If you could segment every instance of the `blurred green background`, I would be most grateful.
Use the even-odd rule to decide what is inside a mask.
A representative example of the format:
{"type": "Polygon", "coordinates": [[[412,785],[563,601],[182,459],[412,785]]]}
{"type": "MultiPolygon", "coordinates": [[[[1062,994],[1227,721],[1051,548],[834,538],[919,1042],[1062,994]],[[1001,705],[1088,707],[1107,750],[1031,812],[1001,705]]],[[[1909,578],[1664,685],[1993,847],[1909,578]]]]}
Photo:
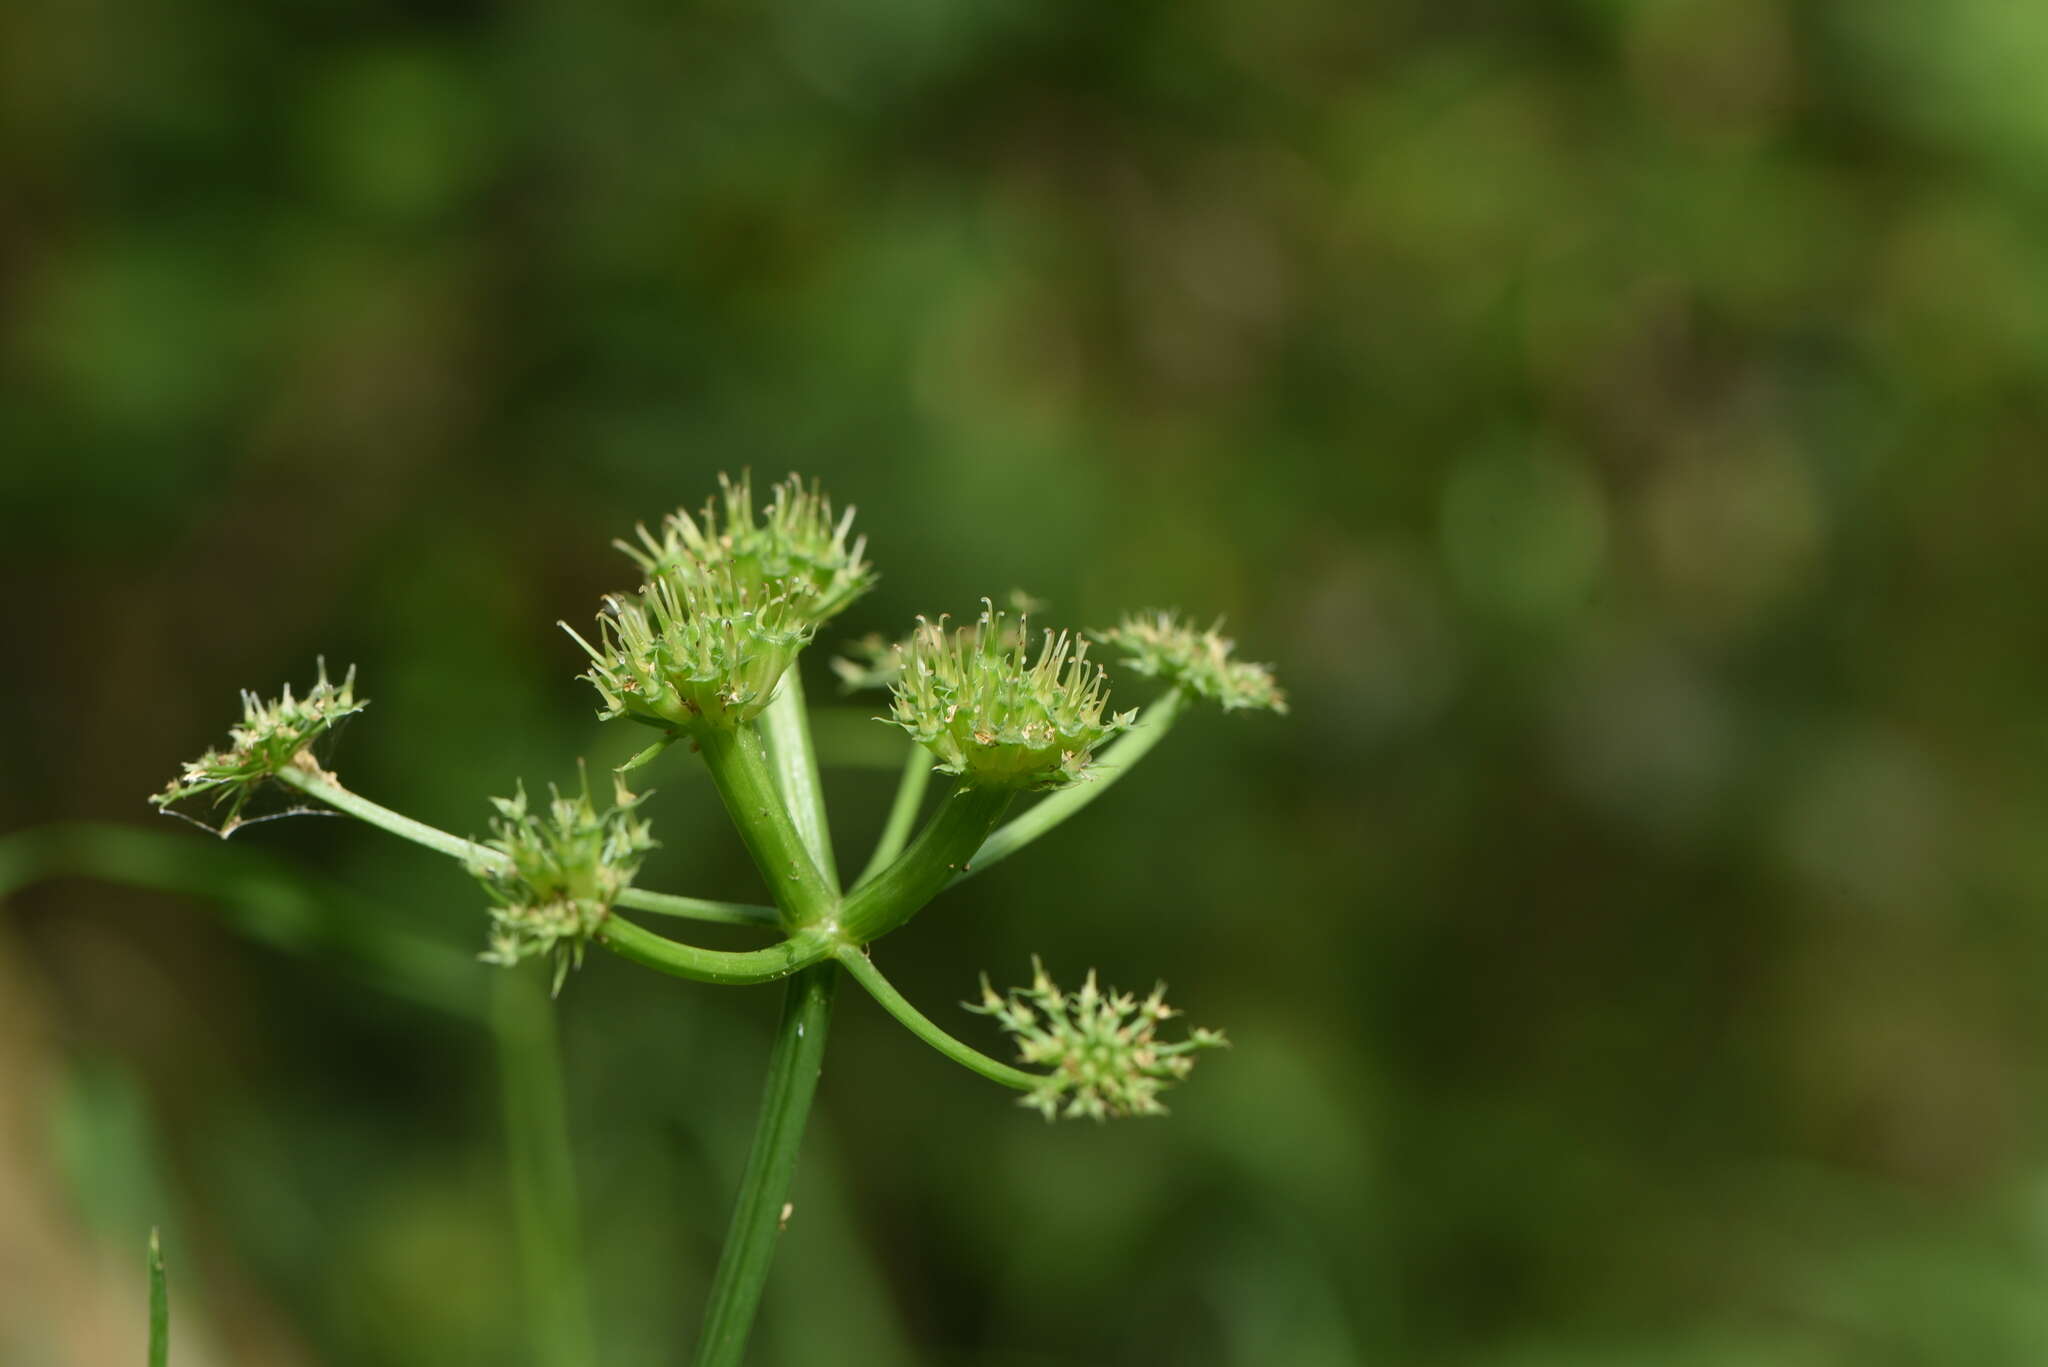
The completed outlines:
{"type": "MultiPolygon", "coordinates": [[[[333,757],[358,789],[456,831],[481,832],[488,796],[620,759],[555,619],[580,623],[631,571],[607,540],[711,491],[718,470],[807,471],[858,508],[885,582],[844,621],[857,634],[1023,586],[1076,625],[1149,604],[1217,615],[1293,692],[1291,719],[1201,716],[1082,820],[937,906],[880,956],[914,1001],[992,1048],[985,1024],[951,1010],[983,971],[1169,981],[1193,1019],[1231,1032],[1160,1123],[1046,1127],[846,993],[756,1361],[763,1363],[1797,1367],[2048,1362],[2048,1143],[2042,1113],[2048,838],[2048,480],[2048,8],[1999,0],[1497,0],[574,4],[12,0],[0,10],[0,466],[6,670],[0,924],[0,1361],[33,1367],[140,1360],[145,1231],[165,1226],[182,1365],[527,1363],[474,885],[449,863],[345,821],[276,822],[220,846],[142,804],[235,717],[235,695],[354,660],[373,704],[333,757]]],[[[563,991],[560,1020],[604,1363],[671,1364],[692,1338],[746,1137],[777,993],[692,987],[598,956],[563,991]]],[[[653,886],[752,900],[756,891],[706,782],[676,755],[655,772],[653,886]]],[[[858,764],[830,776],[843,861],[865,850],[893,776],[858,764]]],[[[827,730],[835,755],[894,763],[859,701],[827,730]]]]}

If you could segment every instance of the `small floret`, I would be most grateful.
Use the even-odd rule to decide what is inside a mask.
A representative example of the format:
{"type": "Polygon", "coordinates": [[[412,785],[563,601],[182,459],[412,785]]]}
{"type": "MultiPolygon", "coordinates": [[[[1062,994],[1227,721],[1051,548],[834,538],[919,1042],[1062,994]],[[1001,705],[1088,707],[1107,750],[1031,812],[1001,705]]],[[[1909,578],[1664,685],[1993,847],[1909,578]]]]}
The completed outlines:
{"type": "Polygon", "coordinates": [[[1139,673],[1183,686],[1197,695],[1220,704],[1224,710],[1261,708],[1284,714],[1289,707],[1268,666],[1232,659],[1235,643],[1220,634],[1220,623],[1201,631],[1181,621],[1176,613],[1159,611],[1127,615],[1116,627],[1090,633],[1099,641],[1120,650],[1123,663],[1139,673]]]}
{"type": "Polygon", "coordinates": [[[1087,660],[1087,643],[1064,633],[1043,632],[1035,660],[1031,657],[1027,624],[1021,616],[1012,627],[987,599],[974,626],[947,632],[944,617],[933,623],[924,619],[903,648],[889,719],[934,753],[940,769],[975,785],[1024,789],[1053,789],[1081,780],[1097,745],[1131,726],[1137,712],[1106,713],[1108,686],[1105,671],[1087,660]]]}
{"type": "Polygon", "coordinates": [[[620,894],[630,886],[647,851],[655,846],[647,823],[633,814],[642,797],[630,793],[622,782],[615,784],[615,805],[600,813],[592,802],[586,777],[581,792],[565,798],[551,787],[549,804],[540,811],[531,810],[522,784],[512,798],[492,798],[498,815],[483,846],[494,854],[470,858],[467,868],[491,896],[491,930],[483,961],[508,967],[529,958],[553,956],[557,992],[571,964],[580,965],[584,944],[600,927],[620,894]]]}
{"type": "Polygon", "coordinates": [[[981,1002],[966,1009],[991,1016],[1017,1042],[1019,1063],[1048,1071],[1019,1102],[1047,1118],[1094,1118],[1166,1114],[1158,1094],[1190,1074],[1198,1050],[1228,1046],[1222,1032],[1198,1028],[1176,1042],[1158,1039],[1159,1026],[1181,1014],[1165,1004],[1163,983],[1141,1000],[1133,994],[1101,990],[1092,969],[1079,992],[1062,993],[1035,957],[1033,985],[998,995],[983,977],[981,1002]]]}
{"type": "Polygon", "coordinates": [[[243,721],[231,729],[227,748],[209,750],[198,759],[185,763],[178,778],[148,800],[164,811],[185,798],[211,793],[210,807],[227,809],[218,831],[224,838],[242,824],[242,812],[255,789],[289,764],[311,762],[301,757],[314,740],[368,705],[367,700],[357,701],[353,692],[355,673],[352,666],[338,686],[329,680],[322,658],[315,683],[302,699],[295,697],[289,683],[277,699],[264,699],[249,690],[242,693],[243,721]]]}

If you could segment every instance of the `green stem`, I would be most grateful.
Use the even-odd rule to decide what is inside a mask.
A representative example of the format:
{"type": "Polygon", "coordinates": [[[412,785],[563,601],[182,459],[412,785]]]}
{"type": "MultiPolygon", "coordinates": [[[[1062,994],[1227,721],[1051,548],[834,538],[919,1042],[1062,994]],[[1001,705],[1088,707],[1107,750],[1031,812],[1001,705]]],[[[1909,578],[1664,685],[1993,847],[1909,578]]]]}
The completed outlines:
{"type": "MultiPolygon", "coordinates": [[[[489,866],[501,864],[505,857],[497,851],[410,818],[374,802],[342,786],[330,773],[292,766],[279,771],[277,780],[365,823],[444,855],[489,866]]],[[[630,887],[621,893],[616,904],[655,913],[727,924],[776,925],[780,918],[773,908],[689,897],[630,887]]]]}
{"type": "Polygon", "coordinates": [[[837,967],[822,962],[792,978],[770,1057],[760,1115],[725,1246],[712,1285],[703,1334],[695,1360],[698,1367],[739,1367],[779,1234],[787,1219],[787,1201],[803,1132],[821,1069],[837,967]]]}
{"type": "Polygon", "coordinates": [[[553,1004],[540,977],[528,967],[493,974],[492,1030],[498,1052],[508,1168],[535,1360],[553,1367],[594,1367],[598,1360],[592,1335],[583,1266],[577,1194],[553,1004]]]}
{"type": "Polygon", "coordinates": [[[652,913],[716,923],[773,927],[779,924],[778,912],[771,907],[696,898],[632,887],[620,892],[615,904],[652,913]]]}
{"type": "Polygon", "coordinates": [[[848,897],[838,919],[843,941],[863,945],[902,924],[967,867],[1014,796],[1012,790],[962,785],[946,798],[918,837],[890,865],[854,890],[848,897]]]}
{"type": "Polygon", "coordinates": [[[277,770],[276,780],[347,814],[399,837],[448,856],[491,864],[503,861],[503,856],[488,848],[407,817],[344,788],[328,771],[292,764],[277,770]]]}
{"type": "MultiPolygon", "coordinates": [[[[779,1232],[786,1222],[787,1199],[822,1061],[836,970],[828,960],[795,976],[787,989],[783,1019],[770,1059],[768,1079],[747,1166],[707,1306],[699,1363],[739,1363],[768,1276],[779,1232]]],[[[791,668],[763,717],[762,733],[779,797],[774,812],[788,811],[790,825],[824,877],[832,900],[819,914],[826,914],[837,904],[837,873],[832,858],[820,779],[796,671],[791,668]]],[[[759,825],[772,825],[773,813],[763,810],[759,825]]]]}
{"type": "Polygon", "coordinates": [[[884,828],[868,863],[855,881],[856,888],[864,884],[889,865],[901,852],[909,837],[929,783],[933,757],[922,747],[914,744],[909,747],[898,786],[884,828]]]}
{"type": "Polygon", "coordinates": [[[719,985],[744,985],[778,980],[830,956],[832,942],[818,935],[800,932],[777,944],[753,951],[717,951],[686,945],[651,933],[615,913],[608,915],[592,939],[623,958],[674,976],[719,985]]]}
{"type": "Polygon", "coordinates": [[[836,958],[878,1003],[916,1036],[948,1058],[980,1076],[1017,1090],[1030,1090],[1042,1080],[1039,1076],[999,1061],[954,1038],[911,1004],[876,967],[863,948],[847,945],[837,950],[836,958]]]}
{"type": "Polygon", "coordinates": [[[149,1239],[147,1261],[149,1285],[149,1339],[148,1360],[151,1367],[167,1367],[169,1339],[169,1307],[166,1272],[161,1251],[159,1232],[152,1227],[149,1239]]]}
{"type": "Polygon", "coordinates": [[[727,730],[706,726],[697,731],[699,747],[726,809],[776,902],[786,926],[795,929],[827,919],[837,899],[811,855],[774,782],[759,736],[749,727],[727,730]]]}
{"type": "Polygon", "coordinates": [[[1090,771],[1090,780],[1053,792],[993,834],[973,857],[971,867],[963,867],[952,881],[957,883],[1012,855],[1096,800],[1164,738],[1184,709],[1189,697],[1178,685],[1144,709],[1137,726],[1106,748],[1090,771]]]}
{"type": "Polygon", "coordinates": [[[760,719],[761,734],[776,781],[800,840],[811,853],[827,886],[835,895],[839,887],[838,872],[832,848],[820,774],[814,751],[799,669],[793,664],[785,673],[776,692],[760,719]]]}

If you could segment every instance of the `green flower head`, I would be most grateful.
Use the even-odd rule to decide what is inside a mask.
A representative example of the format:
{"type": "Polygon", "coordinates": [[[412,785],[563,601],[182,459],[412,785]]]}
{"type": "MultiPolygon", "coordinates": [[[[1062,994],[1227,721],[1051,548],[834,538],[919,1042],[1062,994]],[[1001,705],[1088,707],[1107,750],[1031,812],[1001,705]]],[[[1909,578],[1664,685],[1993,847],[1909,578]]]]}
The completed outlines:
{"type": "Polygon", "coordinates": [[[314,740],[368,705],[366,700],[358,701],[353,694],[354,667],[337,686],[328,679],[322,658],[315,683],[302,698],[295,697],[289,683],[277,699],[264,699],[249,691],[242,692],[243,722],[231,729],[227,748],[209,750],[198,759],[185,764],[178,778],[148,800],[164,811],[185,798],[211,793],[211,806],[227,808],[218,832],[225,837],[242,824],[242,812],[255,789],[287,765],[312,762],[305,752],[314,740]]]}
{"type": "Polygon", "coordinates": [[[996,994],[984,976],[982,1002],[967,1009],[991,1016],[1017,1043],[1020,1064],[1048,1070],[1041,1081],[1019,1101],[1049,1119],[1086,1117],[1099,1121],[1112,1117],[1165,1114],[1159,1094],[1191,1073],[1197,1050],[1228,1046],[1222,1032],[1198,1028],[1176,1042],[1158,1038],[1159,1026],[1181,1014],[1165,1004],[1163,983],[1141,1000],[1133,994],[1100,990],[1093,970],[1077,993],[1062,993],[1035,958],[1032,987],[996,994]]]}
{"type": "Polygon", "coordinates": [[[865,537],[850,537],[854,509],[850,507],[835,518],[832,503],[815,483],[808,490],[796,474],[773,487],[768,506],[756,515],[749,473],[736,482],[721,474],[721,492],[695,517],[681,509],[664,519],[658,536],[643,526],[637,529],[639,544],[615,541],[651,581],[678,570],[727,571],[736,587],[758,603],[781,597],[796,605],[815,627],[830,619],[873,586],[876,576],[864,557],[865,537]]]}
{"type": "Polygon", "coordinates": [[[1180,685],[1198,696],[1219,703],[1224,710],[1265,709],[1285,714],[1288,702],[1266,666],[1233,659],[1234,642],[1220,634],[1220,623],[1203,630],[1197,630],[1169,611],[1128,614],[1116,627],[1090,633],[1099,641],[1120,650],[1123,663],[1139,673],[1180,685]]]}
{"type": "Polygon", "coordinates": [[[647,851],[655,846],[646,822],[633,814],[641,799],[617,782],[613,807],[600,813],[591,799],[586,775],[581,791],[566,798],[551,788],[546,808],[531,811],[522,783],[514,797],[491,799],[498,813],[483,848],[491,853],[472,856],[467,866],[491,897],[489,947],[480,958],[507,967],[529,958],[554,956],[556,991],[572,963],[580,964],[583,946],[603,922],[620,894],[630,886],[647,851]]]}
{"type": "Polygon", "coordinates": [[[756,717],[766,708],[782,675],[812,637],[817,626],[801,602],[778,592],[764,598],[740,583],[729,569],[682,567],[661,572],[637,594],[608,594],[600,618],[600,645],[595,647],[572,629],[562,625],[592,659],[592,669],[585,675],[604,700],[600,718],[630,717],[661,727],[692,728],[701,724],[730,729],[756,717]]]}
{"type": "Polygon", "coordinates": [[[1064,633],[1044,632],[1034,660],[1025,621],[1020,616],[1014,630],[987,599],[975,625],[948,632],[942,618],[935,623],[924,619],[900,652],[900,669],[892,686],[891,720],[934,754],[939,768],[977,786],[1043,790],[1080,781],[1096,746],[1132,724],[1136,711],[1105,714],[1109,683],[1103,670],[1086,659],[1087,643],[1064,633]]]}

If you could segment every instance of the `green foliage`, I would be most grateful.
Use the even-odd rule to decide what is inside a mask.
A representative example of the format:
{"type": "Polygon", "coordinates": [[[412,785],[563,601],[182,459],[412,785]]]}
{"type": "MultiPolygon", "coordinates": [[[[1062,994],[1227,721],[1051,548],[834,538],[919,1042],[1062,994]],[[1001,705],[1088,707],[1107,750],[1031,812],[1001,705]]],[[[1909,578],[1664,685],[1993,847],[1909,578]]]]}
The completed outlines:
{"type": "MultiPolygon", "coordinates": [[[[544,623],[639,582],[608,538],[711,491],[720,464],[812,471],[857,501],[887,578],[834,621],[852,638],[1025,581],[1088,626],[1145,603],[1181,604],[1283,669],[1295,722],[1226,724],[1189,707],[1166,746],[1102,792],[1159,716],[1150,681],[1094,646],[1139,720],[1064,797],[1105,804],[959,887],[875,953],[919,1000],[967,996],[963,964],[1098,963],[1109,981],[1191,988],[1235,1041],[1154,1126],[1054,1133],[889,1046],[860,994],[847,994],[783,1262],[795,1285],[755,1349],[763,1365],[1054,1362],[1709,1366],[2044,1361],[2039,977],[2048,947],[2038,585],[2048,581],[2038,433],[2048,430],[2042,68],[2048,8],[2005,0],[1659,0],[1655,3],[733,6],[97,6],[0,4],[7,253],[0,475],[14,629],[0,830],[87,816],[113,832],[7,903],[8,1074],[28,1111],[88,1045],[125,1056],[180,1177],[182,1227],[239,1294],[180,1302],[236,1344],[282,1325],[317,1361],[526,1362],[477,1029],[411,999],[491,986],[473,962],[484,900],[452,864],[308,821],[202,842],[136,803],[235,716],[238,684],[294,676],[317,649],[362,663],[379,720],[314,749],[362,790],[481,834],[484,793],[617,760],[663,733],[594,735],[544,623]],[[348,953],[376,915],[435,953],[410,996],[365,991],[384,967],[348,953]],[[208,879],[109,890],[79,872],[163,869],[149,840],[182,844],[208,879]]],[[[673,1367],[676,1286],[709,1279],[739,1098],[755,1090],[764,994],[692,992],[594,951],[561,1011],[610,1367],[673,1367]]],[[[684,741],[664,751],[645,884],[765,901],[684,741]]],[[[847,871],[890,800],[873,701],[853,698],[818,734],[847,871]]],[[[58,1320],[32,1225],[5,1228],[31,1340],[58,1320]]],[[[115,1298],[155,1205],[107,1232],[115,1298]]]]}

